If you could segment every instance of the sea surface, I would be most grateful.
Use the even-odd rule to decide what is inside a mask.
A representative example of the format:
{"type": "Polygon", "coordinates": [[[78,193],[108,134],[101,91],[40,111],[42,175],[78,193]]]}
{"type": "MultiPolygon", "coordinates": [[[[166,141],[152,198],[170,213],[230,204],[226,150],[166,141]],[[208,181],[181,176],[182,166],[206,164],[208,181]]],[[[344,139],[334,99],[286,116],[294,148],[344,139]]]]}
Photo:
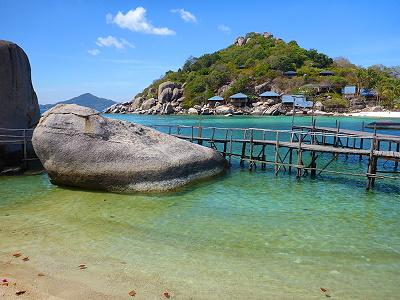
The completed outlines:
{"type": "MultiPolygon", "coordinates": [[[[127,298],[127,287],[135,287],[139,297],[142,290],[161,290],[151,299],[159,299],[162,289],[171,290],[175,299],[325,299],[327,294],[333,299],[400,299],[400,189],[398,180],[377,180],[375,190],[365,191],[366,178],[327,174],[313,179],[307,176],[298,181],[295,175],[282,172],[275,176],[272,167],[250,171],[246,164],[242,169],[237,161],[232,161],[232,167],[224,174],[211,180],[198,182],[170,193],[134,194],[117,194],[61,188],[51,184],[46,174],[11,177],[0,177],[0,255],[21,251],[30,256],[32,265],[61,278],[83,281],[90,287],[115,297],[127,298]],[[77,273],[76,266],[84,262],[89,266],[85,273],[77,273]],[[321,292],[320,288],[328,289],[327,293],[321,292]]],[[[253,127],[275,129],[289,129],[291,117],[245,117],[106,115],[147,125],[164,124],[199,125],[221,127],[253,127]]],[[[329,167],[333,170],[365,171],[367,161],[356,158],[340,157],[329,167]]],[[[339,118],[342,128],[361,130],[362,121],[371,122],[370,118],[343,118],[339,118]]],[[[337,118],[319,117],[316,125],[334,126],[337,118]]],[[[295,118],[295,124],[310,125],[311,119],[307,117],[295,118]]],[[[321,165],[331,160],[331,156],[325,155],[320,158],[321,165]]],[[[392,171],[392,165],[383,163],[379,166],[392,171]]]]}

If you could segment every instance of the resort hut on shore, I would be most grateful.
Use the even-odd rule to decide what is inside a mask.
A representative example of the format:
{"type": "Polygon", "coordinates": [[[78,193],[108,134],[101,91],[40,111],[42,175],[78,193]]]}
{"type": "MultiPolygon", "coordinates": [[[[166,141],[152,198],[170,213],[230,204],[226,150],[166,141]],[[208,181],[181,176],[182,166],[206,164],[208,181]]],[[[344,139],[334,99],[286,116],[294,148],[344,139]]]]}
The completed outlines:
{"type": "Polygon", "coordinates": [[[342,93],[344,97],[349,98],[354,98],[356,96],[357,92],[357,87],[355,86],[346,86],[342,89],[342,93]]]}
{"type": "Polygon", "coordinates": [[[229,97],[230,99],[230,103],[235,106],[238,107],[245,107],[248,102],[248,96],[242,93],[238,93],[229,97]]]}
{"type": "Polygon", "coordinates": [[[276,103],[278,102],[280,98],[280,94],[277,93],[273,91],[267,91],[259,95],[260,96],[260,100],[265,102],[266,101],[271,99],[272,100],[276,103]]]}
{"type": "Polygon", "coordinates": [[[295,71],[287,71],[283,73],[283,75],[290,78],[293,77],[297,76],[297,72],[295,71]]]}
{"type": "Polygon", "coordinates": [[[319,75],[322,76],[332,76],[335,74],[331,71],[327,70],[323,70],[319,72],[319,75]]]}
{"type": "Polygon", "coordinates": [[[207,100],[209,106],[211,107],[215,107],[215,105],[217,102],[221,104],[222,103],[224,102],[224,98],[221,97],[216,95],[217,96],[214,96],[210,98],[208,98],[208,102],[207,100]]]}
{"type": "Polygon", "coordinates": [[[282,98],[282,104],[287,107],[293,107],[304,109],[313,107],[313,102],[311,101],[307,101],[306,96],[302,95],[283,95],[282,98]]]}

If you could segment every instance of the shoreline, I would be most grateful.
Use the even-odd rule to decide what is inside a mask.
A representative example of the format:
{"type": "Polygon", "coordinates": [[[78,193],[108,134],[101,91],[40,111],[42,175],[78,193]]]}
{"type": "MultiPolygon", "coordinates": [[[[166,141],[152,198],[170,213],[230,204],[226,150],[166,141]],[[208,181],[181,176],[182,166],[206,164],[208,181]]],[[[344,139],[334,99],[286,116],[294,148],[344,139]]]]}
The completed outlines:
{"type": "MultiPolygon", "coordinates": [[[[318,112],[314,112],[314,114],[308,113],[306,114],[297,112],[295,116],[298,117],[312,117],[310,116],[319,117],[357,117],[380,118],[400,118],[400,111],[373,111],[361,112],[357,112],[339,113],[318,112]]],[[[265,115],[243,114],[225,114],[227,115],[219,114],[199,114],[197,115],[185,113],[167,114],[143,114],[135,112],[115,113],[104,113],[101,114],[112,115],[130,115],[153,116],[211,116],[230,117],[241,116],[264,117],[292,117],[292,114],[284,115],[275,115],[277,116],[269,115],[265,115]]]]}

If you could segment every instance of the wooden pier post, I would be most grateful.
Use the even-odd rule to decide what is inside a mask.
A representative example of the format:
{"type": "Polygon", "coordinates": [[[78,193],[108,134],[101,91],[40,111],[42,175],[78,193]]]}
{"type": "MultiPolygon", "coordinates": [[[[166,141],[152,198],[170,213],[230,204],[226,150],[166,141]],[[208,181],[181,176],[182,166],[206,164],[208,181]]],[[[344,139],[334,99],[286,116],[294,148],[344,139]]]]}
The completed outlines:
{"type": "Polygon", "coordinates": [[[202,128],[203,127],[199,126],[198,131],[198,144],[201,145],[203,144],[202,135],[202,128]]]}
{"type": "Polygon", "coordinates": [[[302,175],[302,151],[301,147],[302,139],[302,133],[300,133],[298,148],[297,166],[297,178],[300,179],[302,175]]]}
{"type": "MultiPolygon", "coordinates": [[[[289,162],[288,171],[290,175],[292,173],[292,169],[293,153],[293,149],[291,148],[289,148],[289,162]]],[[[291,144],[293,142],[294,134],[292,131],[290,140],[291,144]]]]}
{"type": "Polygon", "coordinates": [[[253,159],[254,143],[254,131],[252,128],[250,131],[250,154],[249,159],[250,157],[249,166],[249,170],[252,171],[255,167],[255,163],[253,159]]]}
{"type": "Polygon", "coordinates": [[[230,143],[229,158],[229,166],[231,166],[231,161],[233,149],[233,139],[232,134],[233,136],[233,131],[231,128],[230,133],[230,143]]]}
{"type": "Polygon", "coordinates": [[[279,133],[277,130],[276,135],[275,152],[275,175],[277,175],[279,170],[278,162],[279,152],[279,133]]]}
{"type": "Polygon", "coordinates": [[[371,141],[371,145],[369,158],[367,174],[367,188],[365,189],[369,190],[374,187],[375,181],[376,169],[377,163],[377,159],[375,155],[374,156],[374,151],[376,147],[376,133],[375,133],[373,138],[371,141]]]}
{"type": "Polygon", "coordinates": [[[24,160],[23,165],[25,170],[26,170],[28,166],[27,153],[27,144],[26,133],[26,129],[23,129],[23,137],[24,141],[23,148],[23,162],[24,160]]]}
{"type": "MultiPolygon", "coordinates": [[[[396,143],[396,152],[400,152],[400,143],[396,143]]],[[[395,161],[395,166],[394,166],[396,170],[398,167],[398,160],[395,161]]]]}

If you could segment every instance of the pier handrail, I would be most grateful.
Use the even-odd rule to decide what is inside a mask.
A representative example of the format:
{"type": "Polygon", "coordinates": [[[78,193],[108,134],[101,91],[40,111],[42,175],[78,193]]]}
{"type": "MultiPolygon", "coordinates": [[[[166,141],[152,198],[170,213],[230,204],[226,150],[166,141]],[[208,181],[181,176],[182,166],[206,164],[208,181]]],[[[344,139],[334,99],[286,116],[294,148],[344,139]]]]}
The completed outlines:
{"type": "MultiPolygon", "coordinates": [[[[275,133],[279,132],[280,133],[295,134],[309,136],[320,136],[333,137],[350,138],[354,138],[373,139],[374,137],[372,132],[371,135],[361,135],[338,133],[334,133],[324,132],[316,131],[318,132],[299,130],[277,129],[256,128],[252,127],[248,128],[232,127],[224,127],[202,126],[180,125],[160,124],[153,125],[147,126],[153,128],[176,128],[199,129],[206,130],[233,131],[241,131],[239,132],[253,131],[275,133]]],[[[171,131],[168,132],[171,134],[171,131]]]]}

